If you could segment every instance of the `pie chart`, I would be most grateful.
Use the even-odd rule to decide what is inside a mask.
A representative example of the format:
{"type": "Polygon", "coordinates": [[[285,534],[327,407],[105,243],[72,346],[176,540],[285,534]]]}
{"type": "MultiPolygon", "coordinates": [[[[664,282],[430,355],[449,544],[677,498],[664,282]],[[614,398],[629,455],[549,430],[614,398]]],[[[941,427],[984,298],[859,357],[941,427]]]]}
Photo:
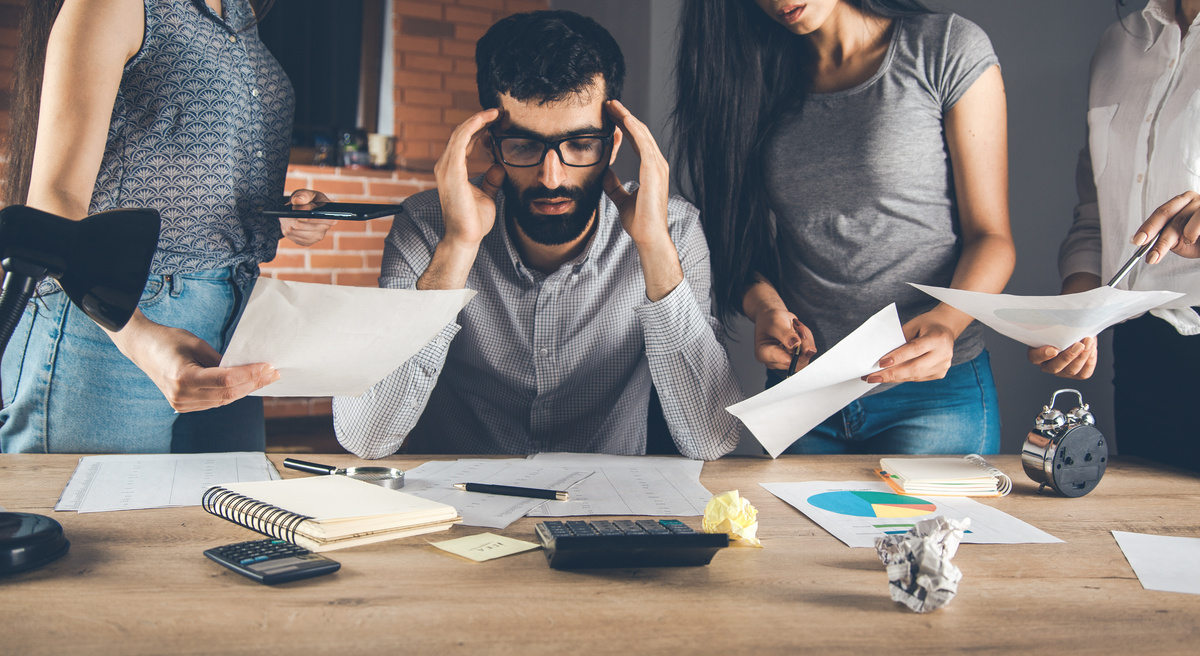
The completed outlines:
{"type": "Polygon", "coordinates": [[[901,518],[914,517],[930,514],[937,510],[937,506],[929,501],[915,497],[884,492],[864,491],[833,491],[821,493],[808,497],[808,503],[818,508],[838,514],[857,517],[901,518]]]}

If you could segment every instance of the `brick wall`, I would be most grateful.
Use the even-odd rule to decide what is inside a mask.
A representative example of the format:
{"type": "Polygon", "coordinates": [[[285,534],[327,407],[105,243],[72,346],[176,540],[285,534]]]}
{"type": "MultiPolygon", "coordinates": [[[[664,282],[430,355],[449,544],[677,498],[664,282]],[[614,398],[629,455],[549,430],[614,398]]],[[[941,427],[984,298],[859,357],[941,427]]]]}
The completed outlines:
{"type": "MultiPolygon", "coordinates": [[[[369,171],[296,165],[289,167],[286,190],[305,188],[321,190],[336,201],[399,202],[416,192],[435,187],[432,170],[454,128],[480,109],[475,81],[474,50],[476,41],[497,20],[513,13],[549,8],[549,0],[393,0],[394,96],[397,171],[369,171]]],[[[263,267],[264,275],[287,280],[376,287],[384,239],[392,224],[390,217],[363,222],[340,221],[321,242],[304,249],[282,239],[275,260],[263,267]]],[[[267,417],[327,415],[331,412],[329,399],[266,399],[267,417]]],[[[488,161],[478,152],[471,159],[471,170],[482,173],[488,161]]]]}
{"type": "MultiPolygon", "coordinates": [[[[492,23],[513,13],[549,8],[549,0],[393,0],[394,88],[396,151],[397,171],[377,171],[294,165],[288,168],[286,191],[304,188],[319,189],[336,201],[400,202],[415,192],[434,187],[432,169],[454,127],[480,109],[475,82],[474,45],[492,23]]],[[[363,222],[340,221],[320,243],[304,249],[282,239],[275,260],[263,266],[264,275],[280,279],[354,286],[376,286],[384,239],[391,225],[390,217],[363,222]]],[[[23,0],[0,0],[0,175],[8,123],[8,97],[23,0]]],[[[330,414],[329,399],[267,399],[268,417],[330,414]]],[[[471,161],[471,170],[481,173],[487,161],[477,152],[471,161]]],[[[273,11],[287,11],[286,3],[278,3],[273,11]]]]}
{"type": "Polygon", "coordinates": [[[3,179],[7,157],[10,95],[13,77],[13,69],[19,37],[19,26],[25,0],[0,0],[0,179],[3,179]]]}
{"type": "MultiPolygon", "coordinates": [[[[394,90],[397,171],[376,171],[294,165],[289,168],[286,191],[309,187],[325,192],[331,199],[344,201],[399,202],[416,192],[434,187],[432,169],[455,126],[480,109],[475,82],[474,51],[476,42],[493,22],[513,13],[548,8],[549,0],[393,0],[394,90]]],[[[275,260],[263,267],[264,274],[281,279],[358,286],[376,286],[384,239],[392,222],[387,218],[363,222],[340,221],[320,243],[304,249],[282,239],[275,260]]],[[[471,159],[472,171],[482,172],[488,161],[478,152],[471,159]]]]}
{"type": "Polygon", "coordinates": [[[453,128],[479,109],[475,80],[474,51],[476,42],[491,24],[510,14],[548,8],[548,0],[394,0],[395,88],[397,154],[402,165],[414,170],[432,170],[433,164],[440,155],[453,128]]]}

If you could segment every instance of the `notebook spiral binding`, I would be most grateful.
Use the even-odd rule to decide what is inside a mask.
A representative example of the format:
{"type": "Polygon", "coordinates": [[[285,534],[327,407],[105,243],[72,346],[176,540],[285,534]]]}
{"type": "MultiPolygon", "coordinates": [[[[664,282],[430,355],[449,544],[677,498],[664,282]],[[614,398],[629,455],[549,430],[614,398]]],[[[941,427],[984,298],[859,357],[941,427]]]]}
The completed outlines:
{"type": "Polygon", "coordinates": [[[1012,491],[1012,481],[1007,475],[987,462],[983,457],[977,454],[964,455],[964,459],[977,465],[989,474],[995,477],[998,481],[997,491],[1001,497],[1006,496],[1012,491]]]}
{"type": "Polygon", "coordinates": [[[290,512],[270,504],[263,503],[216,485],[206,490],[202,497],[201,504],[205,511],[270,537],[285,540],[295,545],[295,529],[303,522],[312,518],[308,516],[290,512]]]}

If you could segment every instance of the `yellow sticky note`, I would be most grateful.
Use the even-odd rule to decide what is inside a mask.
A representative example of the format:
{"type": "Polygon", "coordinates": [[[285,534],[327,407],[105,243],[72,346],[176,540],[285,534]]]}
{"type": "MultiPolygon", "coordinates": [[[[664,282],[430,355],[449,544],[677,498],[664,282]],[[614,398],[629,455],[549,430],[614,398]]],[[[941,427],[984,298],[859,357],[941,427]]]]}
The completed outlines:
{"type": "Polygon", "coordinates": [[[538,548],[538,544],[506,537],[490,533],[483,533],[474,535],[430,544],[445,551],[479,562],[510,555],[538,548]]]}

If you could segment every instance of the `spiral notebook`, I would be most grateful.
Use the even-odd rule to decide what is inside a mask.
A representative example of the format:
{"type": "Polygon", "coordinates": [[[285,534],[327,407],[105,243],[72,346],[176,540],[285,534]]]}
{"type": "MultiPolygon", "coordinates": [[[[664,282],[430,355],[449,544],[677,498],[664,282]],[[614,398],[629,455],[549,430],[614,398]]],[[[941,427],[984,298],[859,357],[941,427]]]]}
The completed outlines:
{"type": "Polygon", "coordinates": [[[1010,478],[979,455],[972,454],[960,457],[910,458],[882,458],[876,473],[897,492],[904,494],[916,494],[936,496],[963,496],[998,497],[1007,495],[1012,490],[1012,483],[1010,478]]]}
{"type": "Polygon", "coordinates": [[[338,549],[448,529],[462,520],[452,506],[343,476],[331,475],[281,480],[227,484],[208,488],[202,499],[202,506],[208,512],[271,537],[285,540],[315,552],[338,549]]]}

